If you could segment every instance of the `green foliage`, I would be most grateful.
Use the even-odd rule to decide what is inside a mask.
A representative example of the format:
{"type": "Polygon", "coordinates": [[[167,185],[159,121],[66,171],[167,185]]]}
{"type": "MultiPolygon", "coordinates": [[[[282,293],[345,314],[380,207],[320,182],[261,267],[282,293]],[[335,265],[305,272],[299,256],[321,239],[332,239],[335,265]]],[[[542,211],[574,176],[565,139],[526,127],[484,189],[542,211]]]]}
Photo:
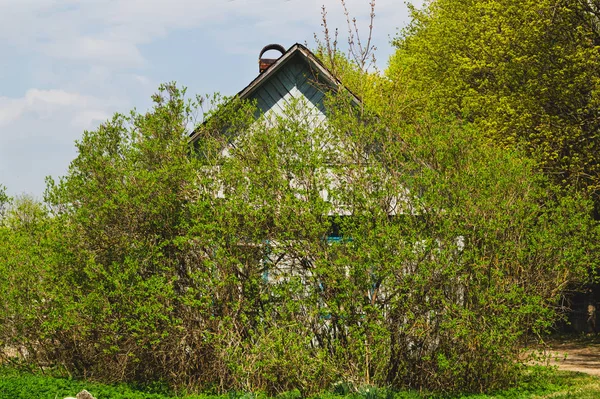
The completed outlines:
{"type": "MultiPolygon", "coordinates": [[[[99,399],[168,399],[172,398],[193,399],[268,399],[267,395],[230,392],[228,395],[177,395],[167,392],[162,392],[149,388],[137,388],[126,384],[109,385],[87,382],[72,379],[17,372],[13,369],[0,368],[0,399],[19,399],[24,398],[54,399],[74,395],[83,389],[87,390],[99,399]]],[[[439,398],[450,399],[454,398],[475,399],[515,399],[556,397],[561,398],[586,399],[596,398],[600,390],[600,384],[596,377],[573,373],[556,373],[549,369],[532,371],[516,388],[490,394],[460,395],[437,395],[425,392],[397,391],[385,389],[365,389],[358,392],[349,392],[342,394],[323,392],[311,398],[318,399],[431,399],[439,398]]],[[[284,399],[293,399],[301,397],[298,390],[278,394],[275,398],[284,399]]]]}
{"type": "MultiPolygon", "coordinates": [[[[10,200],[0,188],[0,276],[0,293],[0,360],[38,368],[59,367],[72,376],[108,382],[158,383],[158,389],[136,392],[125,386],[86,385],[97,397],[168,397],[165,386],[184,392],[228,393],[229,399],[336,397],[362,399],[448,397],[460,393],[498,391],[496,397],[515,398],[560,391],[562,384],[538,369],[525,368],[524,339],[545,333],[559,315],[555,306],[566,284],[581,279],[597,261],[598,227],[591,218],[592,205],[586,194],[597,194],[597,141],[598,43],[595,8],[588,2],[435,0],[422,11],[413,10],[414,22],[396,42],[398,49],[385,76],[363,72],[371,50],[362,46],[350,61],[328,46],[322,47],[321,57],[365,103],[357,107],[342,91],[328,97],[326,122],[301,100],[288,100],[284,115],[260,115],[252,103],[214,97],[202,124],[190,132],[193,117],[206,103],[186,101],[184,91],[171,84],[161,86],[150,112],[115,116],[77,142],[78,155],[59,182],[49,179],[44,204],[27,197],[10,200]]],[[[3,374],[0,389],[11,397],[71,395],[84,386],[77,380],[3,374]]]]}
{"type": "Polygon", "coordinates": [[[597,2],[574,0],[561,1],[513,0],[434,0],[426,3],[423,10],[412,9],[413,22],[396,40],[397,51],[391,60],[387,75],[405,95],[404,99],[415,110],[428,108],[443,110],[473,123],[487,135],[502,145],[525,148],[555,182],[587,191],[598,201],[600,168],[597,156],[600,144],[597,137],[600,71],[598,20],[599,11],[597,2]]]}
{"type": "Polygon", "coordinates": [[[395,102],[383,95],[367,97],[369,103],[359,109],[342,93],[327,100],[328,120],[322,123],[302,101],[289,101],[285,116],[258,115],[254,106],[234,99],[214,108],[213,116],[193,131],[194,144],[188,143],[190,117],[199,105],[185,101],[184,92],[170,84],[161,87],[153,109],[145,114],[118,115],[82,138],[68,174],[58,182],[49,180],[45,206],[29,200],[16,201],[5,219],[2,264],[7,299],[0,309],[0,337],[7,348],[20,351],[22,360],[44,367],[56,364],[72,375],[110,382],[160,381],[181,391],[252,392],[303,398],[337,387],[364,399],[397,395],[380,387],[425,390],[444,393],[496,390],[515,383],[524,368],[519,362],[525,336],[545,332],[557,316],[553,306],[565,284],[583,273],[595,257],[589,239],[595,235],[589,201],[559,190],[517,151],[499,151],[476,128],[431,112],[409,120],[395,102]]]}
{"type": "MultiPolygon", "coordinates": [[[[17,197],[7,208],[5,215],[0,224],[0,273],[3,277],[0,281],[0,289],[3,299],[0,305],[0,345],[10,347],[12,351],[22,355],[28,351],[23,345],[27,346],[31,343],[30,339],[37,335],[42,318],[40,310],[45,306],[43,302],[43,284],[47,269],[46,261],[51,255],[48,245],[49,234],[51,234],[47,212],[43,205],[28,197],[17,197]]],[[[0,354],[0,361],[4,356],[4,350],[0,354]]],[[[34,357],[36,352],[30,352],[34,357]]]]}
{"type": "Polygon", "coordinates": [[[10,204],[11,199],[6,193],[6,187],[2,185],[0,185],[0,224],[2,223],[4,218],[7,206],[10,204]]]}
{"type": "MultiPolygon", "coordinates": [[[[53,376],[21,372],[17,372],[13,369],[2,367],[0,371],[0,399],[24,399],[28,398],[45,399],[52,399],[68,397],[74,397],[79,392],[84,389],[88,390],[94,397],[101,399],[166,399],[176,397],[175,395],[164,390],[157,390],[150,387],[137,388],[133,386],[124,384],[109,385],[53,376]]],[[[189,399],[216,399],[217,397],[206,395],[201,396],[185,396],[189,399]]]]}
{"type": "Polygon", "coordinates": [[[177,88],[168,84],[154,97],[155,108],[146,114],[117,115],[93,132],[87,132],[77,144],[79,156],[71,163],[68,175],[57,183],[50,180],[46,196],[52,211],[51,227],[47,232],[52,235],[52,255],[46,258],[47,277],[30,275],[41,280],[38,286],[43,294],[36,316],[36,329],[23,336],[28,350],[39,354],[41,362],[64,363],[73,374],[102,378],[108,381],[162,379],[165,368],[177,373],[185,360],[177,356],[187,349],[181,343],[187,332],[180,326],[187,315],[185,301],[181,294],[191,260],[180,248],[180,237],[186,234],[183,227],[188,219],[187,206],[197,171],[187,141],[187,130],[191,108],[177,88]]]}
{"type": "Polygon", "coordinates": [[[582,274],[593,255],[587,240],[594,227],[589,218],[589,204],[575,197],[564,197],[543,177],[534,171],[533,165],[517,153],[499,151],[474,130],[443,118],[431,117],[409,125],[376,119],[369,124],[348,126],[349,120],[343,120],[340,129],[352,130],[351,147],[357,150],[341,165],[358,165],[352,172],[352,178],[340,193],[340,203],[350,204],[354,217],[345,221],[346,234],[354,238],[341,263],[352,265],[349,273],[361,283],[353,298],[371,299],[370,303],[355,306],[370,325],[360,321],[365,335],[364,362],[368,364],[369,351],[373,350],[373,359],[391,359],[383,368],[381,360],[364,371],[380,385],[423,387],[435,390],[480,390],[503,386],[519,371],[515,361],[524,333],[543,331],[553,319],[551,305],[559,293],[557,281],[582,274]],[[367,161],[364,150],[379,148],[367,161]],[[580,222],[589,227],[580,235],[580,222]],[[389,345],[368,345],[370,340],[389,345]],[[581,263],[571,263],[573,259],[588,260],[581,263]],[[572,246],[571,237],[579,242],[572,246]]]}
{"type": "Polygon", "coordinates": [[[229,338],[226,350],[237,362],[229,367],[234,385],[242,381],[241,390],[280,392],[297,386],[303,394],[328,387],[338,378],[360,385],[371,384],[428,388],[436,391],[483,390],[506,386],[521,370],[516,362],[525,334],[545,332],[556,316],[552,306],[565,282],[582,274],[594,255],[587,240],[595,229],[589,217],[589,203],[576,196],[564,196],[518,152],[498,151],[478,131],[446,118],[432,116],[407,124],[391,105],[379,104],[389,117],[383,120],[333,99],[328,126],[312,126],[301,104],[291,104],[288,115],[266,125],[255,125],[233,141],[225,156],[209,165],[214,172],[210,210],[219,222],[211,256],[221,280],[232,284],[227,291],[240,292],[235,312],[245,314],[241,325],[230,325],[237,340],[229,338]],[[342,236],[338,244],[330,244],[326,238],[334,228],[342,236]]]}

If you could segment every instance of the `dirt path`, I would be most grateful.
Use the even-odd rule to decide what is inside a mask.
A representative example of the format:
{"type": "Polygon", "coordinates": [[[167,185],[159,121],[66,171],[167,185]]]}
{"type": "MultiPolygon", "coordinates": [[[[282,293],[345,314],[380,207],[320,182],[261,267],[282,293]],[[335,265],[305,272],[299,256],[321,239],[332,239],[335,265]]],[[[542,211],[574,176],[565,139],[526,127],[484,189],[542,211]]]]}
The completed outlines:
{"type": "Polygon", "coordinates": [[[568,340],[562,340],[558,339],[547,342],[547,351],[551,356],[550,365],[556,365],[561,370],[581,372],[596,376],[600,376],[600,337],[587,338],[573,340],[572,338],[568,340]]]}

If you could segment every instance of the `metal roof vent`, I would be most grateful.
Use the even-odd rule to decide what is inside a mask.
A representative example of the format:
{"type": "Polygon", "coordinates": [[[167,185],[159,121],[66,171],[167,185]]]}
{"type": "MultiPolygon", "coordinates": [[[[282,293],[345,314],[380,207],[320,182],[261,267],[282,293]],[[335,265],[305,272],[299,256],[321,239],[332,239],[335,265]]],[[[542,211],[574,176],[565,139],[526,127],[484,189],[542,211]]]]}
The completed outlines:
{"type": "Polygon", "coordinates": [[[269,44],[262,49],[259,56],[259,72],[262,73],[268,69],[272,65],[276,62],[278,58],[277,59],[263,58],[264,53],[270,50],[275,50],[279,51],[283,55],[286,51],[284,47],[278,44],[269,44]]]}

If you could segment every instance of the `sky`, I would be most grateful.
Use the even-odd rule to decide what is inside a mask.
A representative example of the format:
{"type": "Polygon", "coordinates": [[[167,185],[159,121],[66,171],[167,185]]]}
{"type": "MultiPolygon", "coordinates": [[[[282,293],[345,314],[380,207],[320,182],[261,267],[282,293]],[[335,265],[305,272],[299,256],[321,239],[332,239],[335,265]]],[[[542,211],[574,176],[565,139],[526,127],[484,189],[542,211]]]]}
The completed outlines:
{"type": "MultiPolygon", "coordinates": [[[[75,142],[85,130],[92,130],[116,112],[127,112],[133,108],[144,112],[150,105],[150,97],[161,83],[174,81],[187,88],[190,95],[218,92],[225,95],[233,95],[245,87],[258,73],[258,55],[264,45],[277,42],[287,48],[297,42],[315,48],[314,34],[322,38],[321,7],[326,6],[330,28],[338,27],[343,38],[347,30],[340,0],[16,0],[0,0],[0,185],[4,185],[10,195],[28,194],[42,200],[46,176],[59,177],[66,174],[69,163],[76,155],[75,142]]],[[[390,41],[409,20],[408,8],[403,0],[377,0],[373,39],[378,49],[376,53],[378,68],[384,69],[393,50],[390,41]]],[[[359,30],[367,35],[370,9],[369,0],[345,0],[351,15],[356,17],[359,30]]]]}

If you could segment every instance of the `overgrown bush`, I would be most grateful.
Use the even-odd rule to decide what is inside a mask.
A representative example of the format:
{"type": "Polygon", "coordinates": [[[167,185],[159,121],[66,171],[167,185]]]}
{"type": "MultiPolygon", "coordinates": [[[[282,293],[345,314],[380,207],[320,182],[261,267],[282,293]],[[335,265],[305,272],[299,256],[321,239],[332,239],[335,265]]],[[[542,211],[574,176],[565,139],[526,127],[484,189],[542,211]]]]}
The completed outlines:
{"type": "Polygon", "coordinates": [[[95,131],[85,132],[67,175],[58,182],[49,181],[46,197],[50,215],[44,215],[31,231],[24,222],[3,224],[2,275],[10,276],[3,286],[8,294],[0,310],[2,343],[27,353],[27,359],[40,365],[61,365],[74,375],[110,381],[163,381],[181,389],[279,393],[297,389],[302,397],[340,385],[428,389],[442,392],[495,390],[514,381],[522,366],[518,362],[524,336],[543,332],[557,316],[554,307],[562,286],[592,262],[590,204],[576,195],[560,194],[521,153],[497,150],[469,126],[430,114],[408,124],[391,104],[378,104],[374,116],[346,101],[345,97],[329,99],[327,123],[317,124],[302,102],[291,103],[284,117],[256,119],[253,106],[230,100],[198,128],[194,148],[188,144],[189,124],[195,108],[174,85],[165,85],[155,99],[155,108],[146,114],[117,115],[95,131]]]}

